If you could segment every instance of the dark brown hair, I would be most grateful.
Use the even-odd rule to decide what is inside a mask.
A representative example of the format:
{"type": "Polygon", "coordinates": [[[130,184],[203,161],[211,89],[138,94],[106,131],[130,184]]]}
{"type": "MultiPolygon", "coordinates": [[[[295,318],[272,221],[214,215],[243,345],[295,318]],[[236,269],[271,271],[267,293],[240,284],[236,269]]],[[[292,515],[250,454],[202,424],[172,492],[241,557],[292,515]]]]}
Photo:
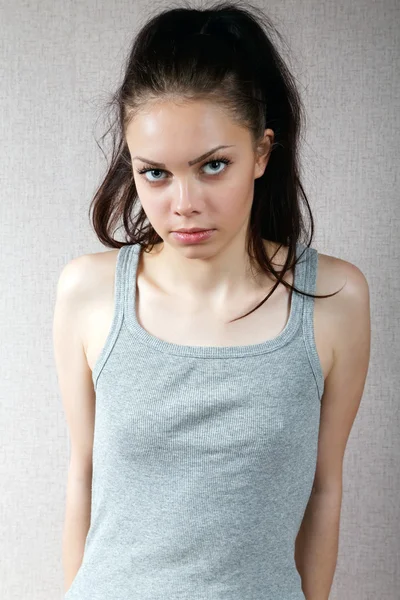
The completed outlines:
{"type": "Polygon", "coordinates": [[[100,241],[109,247],[118,248],[127,244],[138,244],[149,253],[154,245],[163,241],[152,226],[140,204],[133,176],[132,164],[125,136],[126,127],[130,121],[147,102],[170,98],[175,101],[210,100],[220,105],[233,120],[249,128],[255,150],[268,127],[275,132],[268,163],[263,175],[255,180],[246,246],[251,261],[255,260],[263,272],[273,275],[277,282],[264,300],[240,319],[255,311],[268,299],[281,282],[289,289],[313,298],[328,298],[338,293],[317,296],[300,290],[283,280],[285,273],[296,265],[296,244],[305,232],[304,218],[301,212],[300,199],[304,201],[310,217],[311,235],[307,247],[311,245],[314,233],[314,223],[310,207],[299,176],[299,135],[304,116],[302,103],[292,75],[272,41],[272,34],[282,37],[270,20],[260,9],[246,2],[218,2],[205,9],[193,9],[187,4],[160,12],[147,21],[135,37],[127,58],[122,83],[106,106],[115,112],[115,119],[101,139],[112,132],[112,153],[107,172],[91,203],[93,227],[100,241]],[[286,260],[281,271],[276,271],[266,252],[263,240],[269,240],[288,247],[286,260]],[[127,243],[116,240],[111,236],[121,218],[127,243]],[[138,203],[140,208],[136,216],[131,215],[138,203]]]}

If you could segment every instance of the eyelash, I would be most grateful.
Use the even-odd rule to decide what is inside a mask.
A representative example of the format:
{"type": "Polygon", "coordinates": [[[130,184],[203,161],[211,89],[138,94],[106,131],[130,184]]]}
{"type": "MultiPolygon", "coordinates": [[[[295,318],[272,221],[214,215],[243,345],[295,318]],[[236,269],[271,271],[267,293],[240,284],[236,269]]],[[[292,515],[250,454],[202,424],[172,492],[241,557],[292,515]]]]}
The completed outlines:
{"type": "MultiPolygon", "coordinates": [[[[204,167],[210,164],[217,162],[223,163],[227,166],[231,165],[232,161],[228,158],[224,156],[218,156],[209,161],[203,164],[202,167],[204,167]]],[[[155,167],[148,166],[136,171],[140,174],[144,174],[151,171],[167,172],[163,170],[155,167]]],[[[148,183],[152,185],[163,180],[153,181],[149,181],[146,177],[145,179],[148,183]]],[[[216,177],[226,171],[226,167],[223,170],[216,174],[210,177],[216,177]]]]}

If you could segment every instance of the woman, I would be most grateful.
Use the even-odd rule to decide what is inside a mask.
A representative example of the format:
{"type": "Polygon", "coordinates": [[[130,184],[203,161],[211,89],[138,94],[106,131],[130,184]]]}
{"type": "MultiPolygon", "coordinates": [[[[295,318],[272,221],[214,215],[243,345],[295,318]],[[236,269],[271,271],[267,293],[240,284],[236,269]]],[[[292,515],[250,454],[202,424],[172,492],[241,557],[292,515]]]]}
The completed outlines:
{"type": "Polygon", "coordinates": [[[100,240],[113,250],[75,258],[64,267],[58,283],[54,322],[54,341],[58,375],[71,441],[63,551],[67,600],[220,600],[298,600],[306,598],[328,599],[336,562],[341,501],[342,465],[346,443],[361,399],[369,361],[369,291],[365,277],[355,265],[319,252],[301,240],[305,229],[299,198],[306,200],[313,234],[313,218],[299,178],[298,144],[302,106],[291,74],[272,42],[273,26],[258,9],[226,3],[204,10],[177,8],[156,15],[141,29],[132,46],[122,84],[112,101],[118,113],[113,128],[115,145],[110,167],[92,202],[94,228],[100,240]],[[125,232],[125,243],[113,239],[112,230],[121,218],[125,232]]]}

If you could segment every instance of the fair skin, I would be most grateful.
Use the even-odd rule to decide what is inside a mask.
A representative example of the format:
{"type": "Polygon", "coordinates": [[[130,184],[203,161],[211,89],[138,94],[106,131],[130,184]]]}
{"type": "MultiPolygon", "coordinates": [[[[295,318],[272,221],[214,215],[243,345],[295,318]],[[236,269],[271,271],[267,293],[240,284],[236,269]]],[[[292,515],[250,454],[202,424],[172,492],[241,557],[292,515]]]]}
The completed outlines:
{"type": "MultiPolygon", "coordinates": [[[[163,240],[149,254],[143,253],[138,270],[138,285],[137,316],[143,327],[156,336],[175,343],[198,345],[236,345],[257,343],[277,336],[286,323],[290,308],[290,292],[281,284],[267,301],[251,315],[232,323],[228,321],[252,309],[267,295],[275,281],[262,273],[255,275],[248,270],[249,262],[244,249],[245,232],[251,206],[254,180],[262,175],[268,163],[274,132],[268,128],[255,154],[252,147],[248,130],[235,123],[216,106],[205,102],[178,103],[162,102],[148,105],[127,127],[126,137],[133,164],[133,174],[140,201],[152,225],[163,240]],[[212,238],[200,244],[185,246],[176,241],[171,234],[172,229],[194,226],[216,228],[212,238]],[[221,144],[231,146],[212,154],[190,167],[187,162],[221,144]],[[222,162],[209,164],[220,152],[233,162],[227,167],[222,162]],[[136,156],[163,163],[163,168],[150,165],[136,156]],[[138,174],[146,165],[151,167],[147,173],[138,174]],[[199,151],[193,152],[193,138],[199,151]]],[[[102,253],[102,282],[106,286],[106,273],[111,275],[106,294],[107,305],[103,304],[103,320],[96,318],[100,313],[92,308],[85,315],[85,350],[92,369],[104,342],[112,314],[112,281],[117,251],[102,253]]],[[[341,292],[334,298],[315,300],[314,326],[317,349],[325,379],[331,370],[334,358],[334,337],[337,333],[335,315],[341,292]]],[[[347,273],[349,263],[320,253],[316,294],[329,294],[339,289],[351,274],[347,273]]],[[[283,265],[287,247],[283,247],[272,261],[278,268],[283,265]]],[[[273,242],[265,240],[265,250],[271,257],[277,246],[273,242]]],[[[287,272],[285,279],[292,284],[292,272],[287,272]]],[[[102,294],[96,295],[98,305],[102,294]]]]}
{"type": "Polygon", "coordinates": [[[253,196],[254,180],[262,175],[267,165],[274,132],[270,129],[266,130],[257,155],[252,151],[249,129],[237,126],[218,106],[204,102],[192,102],[185,104],[163,102],[152,106],[135,117],[127,128],[126,139],[132,159],[134,179],[142,207],[153,227],[164,241],[159,250],[157,260],[158,284],[165,292],[183,300],[188,310],[192,311],[206,303],[211,311],[227,317],[226,308],[251,292],[260,294],[260,287],[265,287],[265,276],[256,281],[248,270],[249,262],[245,248],[245,238],[253,196]],[[215,228],[213,236],[200,244],[184,245],[175,240],[171,232],[181,227],[215,228]],[[229,146],[213,153],[199,163],[188,166],[188,158],[198,158],[197,149],[207,151],[222,144],[229,146]],[[137,173],[148,164],[136,156],[167,164],[161,169],[156,167],[144,174],[137,173]],[[226,166],[223,162],[207,164],[219,155],[228,158],[232,164],[226,166]]]}
{"type": "MultiPolygon", "coordinates": [[[[272,130],[267,129],[258,152],[254,153],[249,132],[232,121],[218,107],[202,102],[186,104],[166,102],[147,106],[130,124],[126,133],[138,195],[150,222],[163,241],[149,254],[143,254],[138,268],[136,316],[141,325],[154,336],[178,344],[216,346],[255,344],[276,337],[287,323],[290,307],[290,292],[280,284],[268,301],[250,315],[232,323],[228,321],[248,312],[267,295],[274,282],[261,272],[251,273],[245,250],[245,233],[251,209],[254,180],[265,172],[274,136],[272,130]],[[199,244],[184,246],[175,240],[170,231],[180,227],[210,227],[216,230],[210,239],[199,244]],[[233,162],[227,167],[222,163],[205,164],[215,159],[216,153],[191,166],[187,162],[221,144],[231,146],[220,151],[233,162]],[[166,164],[141,176],[137,171],[146,165],[136,155],[166,164]],[[158,180],[152,186],[147,180],[158,180]]],[[[329,294],[345,287],[332,298],[315,300],[314,319],[315,343],[325,380],[325,388],[321,403],[321,416],[314,492],[319,499],[309,518],[298,548],[304,564],[304,583],[312,588],[312,574],[317,572],[324,589],[328,587],[336,557],[337,519],[317,518],[317,514],[337,515],[340,510],[344,451],[362,396],[369,360],[370,336],[369,288],[363,273],[350,262],[320,253],[315,294],[329,294]]],[[[59,279],[53,329],[57,370],[71,441],[65,545],[65,566],[67,589],[80,563],[89,520],[89,504],[95,407],[96,400],[91,379],[91,372],[105,343],[113,318],[115,265],[118,249],[77,257],[65,266],[59,279]]],[[[283,246],[273,260],[278,269],[284,264],[286,250],[283,246]]],[[[265,239],[265,249],[271,257],[277,246],[265,239]]],[[[292,284],[291,272],[284,277],[292,284]]]]}

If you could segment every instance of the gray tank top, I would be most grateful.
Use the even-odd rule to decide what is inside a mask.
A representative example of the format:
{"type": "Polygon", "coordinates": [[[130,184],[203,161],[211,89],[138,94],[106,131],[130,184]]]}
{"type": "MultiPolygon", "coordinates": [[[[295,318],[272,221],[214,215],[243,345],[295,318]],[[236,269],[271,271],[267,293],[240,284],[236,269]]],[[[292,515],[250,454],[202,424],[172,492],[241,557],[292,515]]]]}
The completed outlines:
{"type": "MultiPolygon", "coordinates": [[[[90,527],[87,534],[81,566],[64,598],[71,600],[305,600],[294,558],[295,541],[311,492],[315,473],[320,416],[320,402],[324,387],[323,374],[315,343],[313,324],[314,299],[293,292],[288,323],[277,337],[252,345],[220,347],[180,345],[161,340],[143,329],[136,318],[136,274],[140,248],[139,244],[123,246],[118,253],[114,286],[115,300],[112,326],[92,373],[96,394],[90,527]]],[[[318,252],[298,242],[296,252],[306,251],[295,269],[294,282],[298,288],[315,294],[318,252]]]]}

